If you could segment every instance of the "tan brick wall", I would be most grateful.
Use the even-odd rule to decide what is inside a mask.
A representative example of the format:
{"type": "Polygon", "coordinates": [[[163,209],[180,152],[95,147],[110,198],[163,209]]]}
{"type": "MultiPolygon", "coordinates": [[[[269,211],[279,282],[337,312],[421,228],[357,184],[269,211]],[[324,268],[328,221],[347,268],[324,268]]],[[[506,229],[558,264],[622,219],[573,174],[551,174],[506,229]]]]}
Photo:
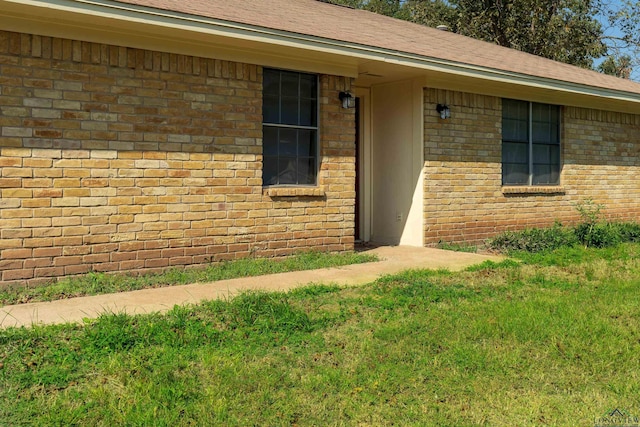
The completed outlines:
{"type": "Polygon", "coordinates": [[[562,131],[562,145],[563,165],[560,188],[545,194],[546,189],[538,187],[538,193],[507,193],[501,184],[501,98],[433,89],[425,89],[425,178],[424,187],[425,227],[425,243],[430,246],[441,241],[452,242],[480,242],[503,231],[550,225],[557,220],[568,224],[578,219],[574,205],[589,198],[605,206],[604,213],[612,218],[635,220],[640,216],[640,182],[637,178],[640,154],[640,116],[570,107],[563,108],[562,131]],[[435,110],[437,103],[447,103],[451,109],[451,119],[441,120],[435,110]]]}
{"type": "Polygon", "coordinates": [[[262,192],[262,68],[254,65],[0,31],[0,280],[5,284],[25,280],[38,281],[58,276],[96,271],[152,270],[250,256],[277,256],[308,248],[337,251],[353,249],[354,205],[354,112],[340,108],[338,92],[351,82],[339,77],[321,75],[321,166],[318,190],[286,195],[262,192]]]}

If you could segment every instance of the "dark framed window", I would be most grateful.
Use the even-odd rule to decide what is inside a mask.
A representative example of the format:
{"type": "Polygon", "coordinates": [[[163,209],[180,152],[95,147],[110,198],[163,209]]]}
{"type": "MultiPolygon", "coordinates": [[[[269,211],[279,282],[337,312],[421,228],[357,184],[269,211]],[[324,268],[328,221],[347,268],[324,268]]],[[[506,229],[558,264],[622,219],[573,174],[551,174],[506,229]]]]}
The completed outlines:
{"type": "Polygon", "coordinates": [[[508,99],[502,99],[502,185],[559,185],[561,164],[560,147],[560,106],[508,99]]]}
{"type": "Polygon", "coordinates": [[[318,158],[318,79],[316,75],[273,69],[264,69],[263,74],[263,185],[315,185],[317,180],[318,158]]]}

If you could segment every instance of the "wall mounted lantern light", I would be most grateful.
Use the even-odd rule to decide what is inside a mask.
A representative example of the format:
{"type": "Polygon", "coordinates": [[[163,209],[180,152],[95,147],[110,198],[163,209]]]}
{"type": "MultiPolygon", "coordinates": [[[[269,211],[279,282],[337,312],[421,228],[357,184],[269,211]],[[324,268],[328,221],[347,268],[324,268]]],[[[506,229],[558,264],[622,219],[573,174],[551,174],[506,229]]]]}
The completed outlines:
{"type": "Polygon", "coordinates": [[[443,104],[437,104],[436,109],[436,111],[440,114],[440,118],[442,119],[446,119],[451,117],[451,114],[450,109],[447,105],[443,104]]]}
{"type": "Polygon", "coordinates": [[[344,108],[354,108],[356,103],[356,99],[350,92],[344,91],[339,93],[339,98],[342,104],[343,109],[344,108]]]}

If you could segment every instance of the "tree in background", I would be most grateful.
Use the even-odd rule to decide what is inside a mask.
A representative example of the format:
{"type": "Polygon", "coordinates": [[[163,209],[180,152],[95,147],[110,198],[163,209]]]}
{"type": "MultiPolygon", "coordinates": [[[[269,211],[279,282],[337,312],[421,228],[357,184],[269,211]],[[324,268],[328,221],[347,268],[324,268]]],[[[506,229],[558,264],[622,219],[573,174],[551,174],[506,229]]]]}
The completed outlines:
{"type": "Polygon", "coordinates": [[[634,69],[640,69],[640,0],[599,0],[599,14],[603,19],[604,25],[602,38],[608,49],[608,56],[598,68],[602,72],[625,78],[629,78],[640,81],[640,72],[634,73],[634,69]]]}
{"type": "Polygon", "coordinates": [[[632,67],[631,62],[631,57],[628,55],[622,55],[620,56],[608,56],[603,62],[598,65],[597,70],[602,73],[622,78],[629,79],[631,78],[632,67]]]}
{"type": "Polygon", "coordinates": [[[330,3],[338,4],[358,9],[364,9],[376,13],[403,19],[408,17],[402,13],[406,10],[404,6],[405,0],[329,0],[330,3]]]}
{"type": "Polygon", "coordinates": [[[632,76],[632,67],[637,64],[640,57],[640,0],[334,0],[334,3],[360,8],[433,27],[444,24],[457,33],[577,66],[597,69],[602,72],[626,78],[632,76]],[[630,46],[638,48],[635,55],[629,56],[630,46]],[[605,57],[604,62],[594,68],[594,61],[605,57]]]}
{"type": "MultiPolygon", "coordinates": [[[[587,68],[592,67],[594,58],[600,57],[606,50],[600,39],[601,31],[600,23],[593,17],[593,10],[590,0],[453,0],[449,2],[454,12],[448,16],[454,20],[448,23],[453,30],[458,33],[555,60],[587,68]]],[[[430,1],[416,1],[415,3],[433,3],[430,1]]]]}

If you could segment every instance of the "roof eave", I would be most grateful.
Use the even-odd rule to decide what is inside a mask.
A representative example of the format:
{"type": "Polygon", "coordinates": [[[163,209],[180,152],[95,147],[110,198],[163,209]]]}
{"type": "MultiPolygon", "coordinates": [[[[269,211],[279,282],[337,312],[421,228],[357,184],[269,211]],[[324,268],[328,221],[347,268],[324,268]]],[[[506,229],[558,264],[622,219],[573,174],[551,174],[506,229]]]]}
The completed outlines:
{"type": "Polygon", "coordinates": [[[149,49],[165,49],[175,52],[256,63],[263,65],[296,68],[303,70],[357,77],[359,64],[384,63],[427,73],[447,74],[475,81],[486,81],[507,86],[518,86],[545,91],[554,91],[591,100],[595,106],[600,101],[612,101],[618,110],[640,113],[640,96],[634,93],[533,76],[380,48],[245,24],[104,0],[0,0],[0,22],[5,29],[29,32],[35,29],[43,35],[66,37],[82,37],[86,40],[120,44],[149,49]],[[132,30],[137,37],[131,38],[132,30]]]}

